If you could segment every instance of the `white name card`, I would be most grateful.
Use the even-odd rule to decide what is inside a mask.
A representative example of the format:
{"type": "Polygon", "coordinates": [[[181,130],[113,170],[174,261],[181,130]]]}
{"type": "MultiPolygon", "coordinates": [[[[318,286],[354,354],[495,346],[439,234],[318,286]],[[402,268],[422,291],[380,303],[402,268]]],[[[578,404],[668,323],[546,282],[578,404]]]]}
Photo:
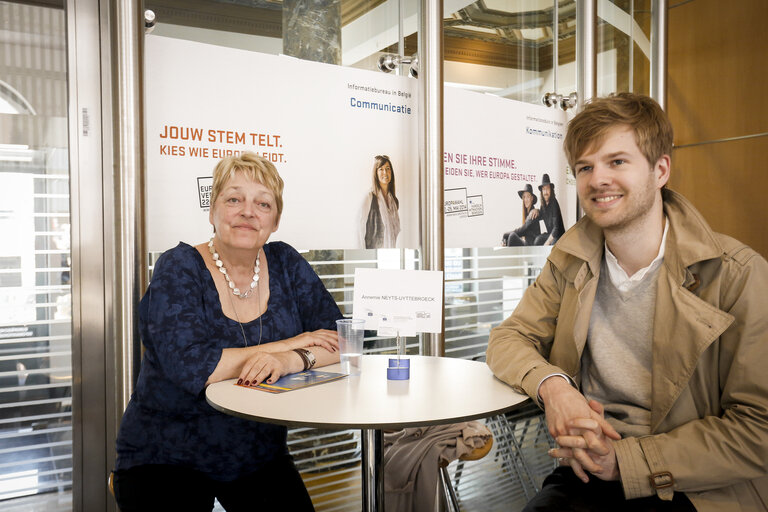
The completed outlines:
{"type": "Polygon", "coordinates": [[[380,335],[394,335],[398,333],[402,336],[412,336],[419,332],[440,333],[442,326],[443,287],[443,271],[397,270],[357,268],[355,274],[353,309],[353,318],[365,320],[365,329],[378,330],[380,335]]]}

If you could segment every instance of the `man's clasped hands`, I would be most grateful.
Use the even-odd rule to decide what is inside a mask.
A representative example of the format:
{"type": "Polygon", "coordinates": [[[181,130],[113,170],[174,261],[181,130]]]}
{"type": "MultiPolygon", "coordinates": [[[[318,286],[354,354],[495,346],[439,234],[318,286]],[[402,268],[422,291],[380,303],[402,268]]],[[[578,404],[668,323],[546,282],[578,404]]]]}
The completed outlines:
{"type": "Polygon", "coordinates": [[[552,458],[557,458],[560,464],[570,466],[577,477],[586,483],[589,479],[587,471],[600,479],[608,481],[619,480],[619,468],[612,440],[618,440],[622,437],[605,419],[602,405],[594,400],[589,401],[563,377],[553,376],[544,380],[539,389],[539,394],[545,406],[546,419],[549,431],[559,446],[547,452],[552,458]]]}

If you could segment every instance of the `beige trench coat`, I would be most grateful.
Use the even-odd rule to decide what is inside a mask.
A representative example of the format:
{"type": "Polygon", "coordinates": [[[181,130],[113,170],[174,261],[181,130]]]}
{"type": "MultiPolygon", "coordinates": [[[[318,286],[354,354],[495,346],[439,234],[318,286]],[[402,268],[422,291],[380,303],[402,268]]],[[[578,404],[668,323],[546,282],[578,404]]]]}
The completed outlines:
{"type": "MultiPolygon", "coordinates": [[[[625,497],[629,499],[657,494],[663,499],[671,499],[674,492],[685,492],[699,512],[768,511],[768,297],[768,262],[753,250],[731,238],[713,232],[692,205],[680,195],[664,189],[664,208],[669,224],[664,260],[659,276],[653,337],[651,436],[618,440],[615,446],[625,497]]],[[[564,372],[580,383],[580,367],[599,275],[604,243],[601,229],[584,217],[558,241],[537,281],[528,289],[513,315],[492,331],[487,352],[488,365],[500,379],[534,398],[541,379],[554,372],[564,372]]]]}

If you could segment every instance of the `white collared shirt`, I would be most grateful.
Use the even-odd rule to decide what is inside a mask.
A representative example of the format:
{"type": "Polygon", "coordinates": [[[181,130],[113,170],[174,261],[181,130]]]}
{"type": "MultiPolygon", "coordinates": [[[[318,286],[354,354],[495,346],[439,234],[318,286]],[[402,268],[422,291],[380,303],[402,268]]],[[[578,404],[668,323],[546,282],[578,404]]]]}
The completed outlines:
{"type": "Polygon", "coordinates": [[[654,260],[646,267],[639,270],[630,277],[620,265],[617,259],[608,247],[607,243],[605,243],[605,252],[608,274],[613,285],[621,292],[628,292],[641,282],[648,273],[660,266],[663,261],[665,246],[669,223],[665,216],[665,224],[662,238],[658,253],[654,260]]]}

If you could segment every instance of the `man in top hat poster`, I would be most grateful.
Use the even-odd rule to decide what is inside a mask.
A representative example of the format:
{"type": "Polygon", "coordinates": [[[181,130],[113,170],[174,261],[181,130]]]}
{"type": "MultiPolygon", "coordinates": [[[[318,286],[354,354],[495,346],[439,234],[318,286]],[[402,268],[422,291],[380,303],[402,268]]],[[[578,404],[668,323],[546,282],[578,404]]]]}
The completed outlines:
{"type": "Polygon", "coordinates": [[[553,245],[565,231],[563,220],[558,202],[555,196],[555,185],[551,183],[549,175],[545,173],[542,178],[542,182],[539,188],[542,199],[542,203],[539,209],[539,220],[543,220],[546,227],[546,232],[537,236],[535,240],[535,245],[553,245]]]}

